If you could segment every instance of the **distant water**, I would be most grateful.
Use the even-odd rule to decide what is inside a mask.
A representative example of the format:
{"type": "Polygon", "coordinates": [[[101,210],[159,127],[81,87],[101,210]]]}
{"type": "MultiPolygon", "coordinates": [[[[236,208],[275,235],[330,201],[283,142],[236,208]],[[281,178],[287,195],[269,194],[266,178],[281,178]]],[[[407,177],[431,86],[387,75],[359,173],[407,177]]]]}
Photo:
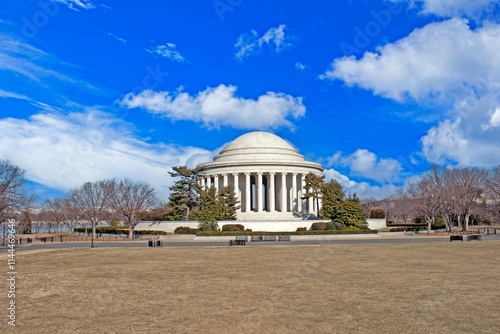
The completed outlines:
{"type": "MultiPolygon", "coordinates": [[[[34,223],[31,228],[31,232],[32,234],[39,233],[47,233],[49,232],[49,228],[47,224],[41,224],[38,230],[34,223]]],[[[58,232],[61,233],[65,233],[69,232],[69,229],[67,225],[62,225],[62,224],[58,226],[58,232]]],[[[78,224],[74,227],[88,228],[89,231],[91,231],[90,225],[86,224],[78,224]]],[[[50,230],[50,233],[56,233],[56,226],[54,225],[53,224],[50,230]]],[[[99,226],[105,226],[101,224],[100,224],[99,226]]],[[[0,231],[1,235],[2,231],[0,231]]]]}

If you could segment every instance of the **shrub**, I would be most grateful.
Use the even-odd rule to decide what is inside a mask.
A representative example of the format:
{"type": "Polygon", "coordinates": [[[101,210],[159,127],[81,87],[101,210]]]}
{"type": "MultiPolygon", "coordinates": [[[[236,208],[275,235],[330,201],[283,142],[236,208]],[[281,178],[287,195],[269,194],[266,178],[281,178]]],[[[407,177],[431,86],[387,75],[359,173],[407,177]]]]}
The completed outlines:
{"type": "Polygon", "coordinates": [[[244,231],[245,229],[243,225],[239,224],[227,224],[222,226],[222,231],[244,231]]]}
{"type": "Polygon", "coordinates": [[[326,226],[327,223],[321,222],[317,222],[319,223],[313,223],[311,229],[311,230],[316,231],[321,231],[325,230],[326,226]]]}
{"type": "Polygon", "coordinates": [[[375,208],[371,210],[370,211],[369,218],[377,219],[381,219],[386,218],[386,215],[384,210],[380,208],[375,208]]]}
{"type": "Polygon", "coordinates": [[[189,227],[181,226],[179,227],[177,227],[174,231],[175,234],[196,234],[197,230],[198,231],[197,229],[193,229],[189,227]]]}
{"type": "Polygon", "coordinates": [[[332,230],[336,230],[336,228],[333,222],[327,222],[325,226],[325,230],[331,231],[332,230]]]}
{"type": "Polygon", "coordinates": [[[298,232],[303,231],[307,231],[308,230],[307,227],[298,227],[296,231],[298,232]]]}

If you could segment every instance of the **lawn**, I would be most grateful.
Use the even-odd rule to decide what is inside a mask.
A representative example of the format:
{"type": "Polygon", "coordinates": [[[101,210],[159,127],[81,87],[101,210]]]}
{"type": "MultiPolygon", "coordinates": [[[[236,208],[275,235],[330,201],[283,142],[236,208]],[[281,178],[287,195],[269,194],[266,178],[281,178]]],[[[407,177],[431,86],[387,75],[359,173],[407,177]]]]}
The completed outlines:
{"type": "MultiPolygon", "coordinates": [[[[500,243],[495,241],[476,242],[296,246],[222,247],[79,249],[17,253],[17,324],[15,333],[229,333],[236,332],[267,333],[500,333],[500,323],[497,312],[500,308],[500,243]]],[[[2,292],[0,296],[1,308],[6,316],[7,294],[2,292]]],[[[6,254],[1,254],[2,267],[7,268],[6,254]]],[[[7,327],[7,317],[3,316],[1,328],[7,327]]],[[[7,285],[2,278],[2,290],[7,292],[7,285]]]]}

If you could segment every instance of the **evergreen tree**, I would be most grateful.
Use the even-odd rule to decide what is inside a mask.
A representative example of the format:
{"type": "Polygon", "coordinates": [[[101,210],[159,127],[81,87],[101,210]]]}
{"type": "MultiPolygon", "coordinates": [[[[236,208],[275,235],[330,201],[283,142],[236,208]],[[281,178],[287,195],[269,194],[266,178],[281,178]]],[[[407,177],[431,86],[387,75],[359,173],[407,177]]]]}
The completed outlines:
{"type": "Polygon", "coordinates": [[[366,229],[367,225],[365,213],[360,204],[359,197],[358,199],[355,193],[352,197],[350,197],[343,202],[337,210],[332,218],[337,221],[341,222],[344,228],[366,229]]]}
{"type": "Polygon", "coordinates": [[[198,183],[198,178],[201,168],[189,169],[185,166],[171,167],[175,172],[169,172],[169,175],[174,178],[179,178],[170,188],[169,204],[172,210],[169,214],[169,220],[180,220],[184,218],[189,221],[190,215],[190,210],[194,209],[198,204],[197,202],[198,196],[201,192],[201,188],[198,183]]]}
{"type": "Polygon", "coordinates": [[[218,221],[222,219],[222,210],[221,205],[217,198],[216,190],[213,186],[205,191],[201,192],[200,201],[200,209],[198,215],[199,229],[203,231],[210,231],[208,230],[216,231],[218,228],[218,221]]]}
{"type": "Polygon", "coordinates": [[[311,172],[305,175],[305,186],[306,192],[303,197],[307,198],[312,197],[316,205],[316,212],[320,215],[319,208],[319,198],[321,198],[324,185],[324,175],[319,175],[311,172]]]}
{"type": "Polygon", "coordinates": [[[332,180],[324,185],[322,199],[322,217],[328,219],[333,219],[335,213],[343,203],[344,199],[344,192],[340,183],[335,180],[332,180]]]}
{"type": "Polygon", "coordinates": [[[239,203],[237,199],[235,194],[235,190],[233,186],[227,186],[220,189],[218,197],[218,201],[220,205],[221,211],[221,216],[222,220],[236,220],[237,218],[236,214],[236,210],[240,208],[239,203]]]}

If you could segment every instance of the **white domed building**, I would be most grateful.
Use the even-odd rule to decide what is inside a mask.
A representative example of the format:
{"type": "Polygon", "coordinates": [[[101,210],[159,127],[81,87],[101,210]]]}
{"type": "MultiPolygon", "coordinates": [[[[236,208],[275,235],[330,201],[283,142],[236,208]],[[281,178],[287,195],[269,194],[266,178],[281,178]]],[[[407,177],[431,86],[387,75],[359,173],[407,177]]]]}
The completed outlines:
{"type": "Polygon", "coordinates": [[[322,176],[323,168],[320,164],[306,160],[292,145],[278,136],[268,132],[249,132],[237,138],[230,143],[211,161],[197,166],[203,168],[200,184],[204,188],[213,186],[218,189],[225,186],[233,186],[241,206],[237,214],[237,219],[246,221],[293,220],[299,218],[303,219],[312,215],[317,217],[316,206],[312,198],[302,199],[305,192],[305,175],[311,172],[322,176]]]}

